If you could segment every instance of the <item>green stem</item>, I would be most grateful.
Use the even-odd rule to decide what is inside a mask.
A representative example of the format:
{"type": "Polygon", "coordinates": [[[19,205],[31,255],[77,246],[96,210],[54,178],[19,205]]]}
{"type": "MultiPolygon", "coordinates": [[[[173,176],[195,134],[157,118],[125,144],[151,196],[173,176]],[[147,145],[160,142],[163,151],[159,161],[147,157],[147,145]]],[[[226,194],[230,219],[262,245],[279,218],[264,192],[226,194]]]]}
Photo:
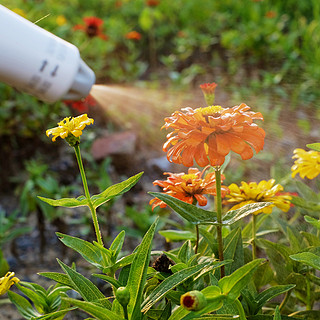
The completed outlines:
{"type": "Polygon", "coordinates": [[[199,225],[196,225],[196,242],[195,249],[195,253],[196,255],[198,251],[199,241],[199,225]]]}
{"type": "Polygon", "coordinates": [[[91,199],[85,174],[80,151],[80,147],[77,143],[74,147],[75,152],[80,172],[83,184],[85,195],[88,201],[88,205],[90,209],[92,216],[92,218],[96,235],[97,239],[97,242],[102,246],[103,246],[103,242],[98,222],[96,211],[91,201],[91,199]]]}
{"type": "MultiPolygon", "coordinates": [[[[222,207],[221,186],[221,168],[218,166],[216,166],[215,169],[216,192],[216,201],[217,221],[217,236],[218,246],[219,260],[222,261],[224,260],[223,252],[223,248],[222,227],[222,207]]],[[[224,266],[221,266],[220,273],[222,279],[225,275],[225,271],[224,266]]]]}
{"type": "Polygon", "coordinates": [[[290,289],[292,290],[287,291],[284,298],[279,307],[280,313],[283,310],[286,304],[289,300],[291,293],[294,290],[290,289]]]}
{"type": "Polygon", "coordinates": [[[127,306],[123,306],[124,314],[125,319],[128,320],[128,315],[127,306]]]}
{"type": "Polygon", "coordinates": [[[242,320],[246,320],[245,312],[244,311],[243,307],[241,303],[237,298],[235,301],[235,303],[239,313],[239,319],[242,320]]]}
{"type": "Polygon", "coordinates": [[[311,295],[311,289],[309,277],[307,277],[309,276],[305,277],[306,285],[306,294],[307,292],[306,300],[307,304],[306,302],[306,310],[312,310],[311,295]]]}
{"type": "Polygon", "coordinates": [[[256,224],[257,216],[253,214],[252,217],[252,259],[255,260],[256,258],[256,250],[257,252],[256,247],[256,224]]]}

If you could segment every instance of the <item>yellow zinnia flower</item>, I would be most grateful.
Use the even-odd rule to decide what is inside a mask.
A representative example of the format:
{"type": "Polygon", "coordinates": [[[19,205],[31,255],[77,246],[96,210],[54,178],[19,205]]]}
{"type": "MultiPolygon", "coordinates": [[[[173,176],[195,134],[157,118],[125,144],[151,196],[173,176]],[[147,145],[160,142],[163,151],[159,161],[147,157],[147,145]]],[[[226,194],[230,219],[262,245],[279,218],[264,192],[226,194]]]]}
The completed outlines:
{"type": "Polygon", "coordinates": [[[258,183],[254,182],[250,182],[248,185],[246,182],[241,182],[241,186],[238,186],[234,183],[229,186],[230,193],[226,195],[228,202],[235,204],[231,210],[237,209],[247,204],[261,202],[270,202],[274,204],[255,212],[255,215],[261,212],[263,213],[270,214],[272,211],[272,207],[276,206],[283,211],[286,212],[290,209],[290,204],[291,196],[287,195],[281,195],[281,191],[283,191],[283,187],[279,184],[274,185],[276,180],[272,179],[268,181],[263,180],[258,183]]]}
{"type": "Polygon", "coordinates": [[[20,280],[16,277],[14,277],[15,273],[13,272],[8,272],[4,277],[0,278],[0,296],[4,294],[9,290],[12,285],[18,283],[20,280]]]}
{"type": "Polygon", "coordinates": [[[308,151],[303,150],[303,149],[298,148],[296,149],[295,149],[293,153],[294,153],[293,159],[296,159],[293,166],[291,167],[292,175],[293,179],[298,172],[303,180],[306,176],[309,179],[313,179],[320,174],[320,152],[312,150],[308,151]]]}
{"type": "Polygon", "coordinates": [[[63,139],[67,138],[71,133],[74,137],[80,137],[78,136],[82,135],[82,131],[86,126],[94,123],[93,119],[87,117],[87,114],[83,114],[77,117],[68,117],[64,119],[58,123],[58,127],[53,128],[46,131],[46,135],[48,136],[52,135],[52,141],[55,141],[57,137],[61,137],[63,139]]]}

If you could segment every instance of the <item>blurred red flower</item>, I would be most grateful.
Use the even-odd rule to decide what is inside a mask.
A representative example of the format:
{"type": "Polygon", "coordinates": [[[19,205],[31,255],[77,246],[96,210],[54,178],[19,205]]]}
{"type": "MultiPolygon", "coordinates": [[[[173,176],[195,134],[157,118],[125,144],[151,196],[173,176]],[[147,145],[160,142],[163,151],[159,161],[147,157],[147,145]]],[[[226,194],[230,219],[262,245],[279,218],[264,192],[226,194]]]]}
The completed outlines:
{"type": "Polygon", "coordinates": [[[119,0],[115,2],[115,7],[118,8],[122,7],[123,4],[121,0],[119,0]]]}
{"type": "Polygon", "coordinates": [[[151,7],[155,7],[159,5],[160,1],[161,0],[147,0],[146,3],[147,5],[151,7]]]}
{"type": "MultiPolygon", "coordinates": [[[[204,195],[206,194],[211,195],[216,195],[215,172],[208,173],[203,179],[202,177],[204,173],[207,168],[200,172],[197,168],[189,168],[187,174],[183,173],[178,173],[176,174],[168,172],[163,174],[169,176],[165,181],[157,180],[152,183],[159,186],[163,188],[163,192],[171,196],[188,203],[192,204],[196,202],[201,206],[205,206],[207,203],[207,199],[204,195]]],[[[162,208],[166,207],[166,204],[158,198],[154,198],[149,203],[152,207],[152,211],[156,206],[160,206],[162,208]]],[[[229,190],[226,186],[222,186],[222,197],[224,197],[229,190]]],[[[221,181],[224,177],[222,174],[221,181]]]]}
{"type": "Polygon", "coordinates": [[[133,40],[137,40],[137,41],[141,39],[142,35],[139,32],[135,31],[131,31],[129,32],[124,36],[128,39],[133,40]]]}
{"type": "Polygon", "coordinates": [[[84,17],[83,20],[84,21],[84,25],[81,24],[74,26],[74,30],[80,30],[84,31],[87,35],[87,36],[91,38],[96,36],[102,39],[107,40],[107,36],[102,32],[102,26],[104,22],[102,19],[95,17],[84,17]]]}
{"type": "Polygon", "coordinates": [[[90,107],[92,107],[96,105],[96,102],[94,98],[90,95],[87,96],[87,97],[79,101],[67,100],[63,102],[68,105],[70,107],[76,110],[80,113],[86,112],[88,111],[90,107]]]}
{"type": "Polygon", "coordinates": [[[265,15],[266,17],[271,19],[272,18],[276,17],[276,12],[274,11],[268,11],[265,15]]]}

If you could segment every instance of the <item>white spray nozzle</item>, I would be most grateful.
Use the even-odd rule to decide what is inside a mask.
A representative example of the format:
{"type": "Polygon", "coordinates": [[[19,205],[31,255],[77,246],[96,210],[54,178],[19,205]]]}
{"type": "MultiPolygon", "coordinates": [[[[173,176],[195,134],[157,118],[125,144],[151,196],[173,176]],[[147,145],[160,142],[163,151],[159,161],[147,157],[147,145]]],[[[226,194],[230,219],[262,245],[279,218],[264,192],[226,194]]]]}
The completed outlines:
{"type": "Polygon", "coordinates": [[[0,6],[0,32],[1,36],[0,49],[0,80],[22,91],[27,92],[46,102],[53,102],[63,99],[78,100],[88,95],[95,81],[95,77],[94,73],[81,59],[78,49],[73,45],[67,42],[23,18],[1,5],[0,6]]]}

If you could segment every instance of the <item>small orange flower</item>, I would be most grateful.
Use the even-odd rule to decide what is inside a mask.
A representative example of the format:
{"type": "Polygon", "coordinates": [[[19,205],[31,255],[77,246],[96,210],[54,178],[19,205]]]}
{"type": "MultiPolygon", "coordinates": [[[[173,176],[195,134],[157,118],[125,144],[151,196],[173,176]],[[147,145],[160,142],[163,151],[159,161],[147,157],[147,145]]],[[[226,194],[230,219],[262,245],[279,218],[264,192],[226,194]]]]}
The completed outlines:
{"type": "Polygon", "coordinates": [[[212,94],[214,93],[217,86],[217,84],[213,82],[214,83],[205,83],[200,85],[200,87],[203,93],[206,94],[212,94]]]}
{"type": "Polygon", "coordinates": [[[155,7],[159,5],[160,1],[161,0],[147,0],[146,3],[147,5],[151,7],[155,7]]]}
{"type": "Polygon", "coordinates": [[[127,39],[132,40],[137,40],[137,41],[141,39],[141,37],[142,37],[140,33],[136,31],[130,31],[132,32],[128,32],[125,36],[127,39]]]}
{"type": "MultiPolygon", "coordinates": [[[[171,196],[183,201],[191,204],[197,202],[201,206],[205,206],[207,203],[207,199],[204,195],[206,194],[211,195],[216,195],[215,173],[213,172],[206,175],[204,179],[202,177],[207,167],[202,172],[195,168],[188,168],[188,174],[182,173],[178,173],[176,174],[167,172],[163,174],[169,176],[166,181],[157,180],[152,183],[155,185],[157,185],[163,188],[163,192],[171,196]]],[[[160,206],[162,208],[166,207],[166,204],[158,198],[153,198],[149,204],[152,205],[152,211],[156,206],[160,206]]],[[[222,186],[222,197],[224,197],[228,191],[228,187],[222,186]]],[[[222,176],[222,180],[225,178],[222,176]]]]}
{"type": "Polygon", "coordinates": [[[107,36],[102,32],[102,26],[104,22],[102,19],[95,17],[83,17],[84,25],[78,25],[74,26],[74,30],[81,30],[85,32],[88,36],[90,38],[96,37],[96,36],[101,38],[105,40],[107,40],[107,36]]]}
{"type": "Polygon", "coordinates": [[[265,15],[266,17],[271,19],[272,18],[276,17],[276,12],[274,11],[268,11],[265,15]]]}
{"type": "Polygon", "coordinates": [[[177,36],[180,38],[185,38],[187,35],[185,31],[180,30],[179,32],[178,30],[177,36]]]}
{"type": "Polygon", "coordinates": [[[252,158],[254,149],[257,153],[263,149],[265,133],[265,131],[252,121],[258,119],[263,120],[262,113],[249,111],[250,107],[245,104],[238,105],[231,108],[223,108],[220,106],[212,106],[197,109],[187,108],[175,112],[169,117],[165,119],[165,124],[163,128],[175,130],[167,135],[167,141],[163,146],[163,151],[167,152],[167,159],[171,162],[182,164],[187,167],[193,166],[194,159],[199,166],[204,167],[209,164],[213,166],[219,166],[223,164],[226,156],[230,151],[237,153],[241,156],[243,160],[252,158]]]}
{"type": "Polygon", "coordinates": [[[69,100],[65,100],[64,103],[81,113],[86,112],[88,112],[89,108],[95,106],[96,104],[96,102],[94,98],[90,95],[87,96],[87,97],[78,101],[69,100]]]}
{"type": "Polygon", "coordinates": [[[203,93],[208,106],[209,106],[213,105],[215,98],[215,89],[217,86],[217,84],[213,82],[214,83],[208,83],[202,84],[200,85],[200,89],[201,89],[203,93]]]}
{"type": "Polygon", "coordinates": [[[121,8],[123,4],[121,0],[117,0],[115,3],[115,7],[117,8],[121,8]]]}

